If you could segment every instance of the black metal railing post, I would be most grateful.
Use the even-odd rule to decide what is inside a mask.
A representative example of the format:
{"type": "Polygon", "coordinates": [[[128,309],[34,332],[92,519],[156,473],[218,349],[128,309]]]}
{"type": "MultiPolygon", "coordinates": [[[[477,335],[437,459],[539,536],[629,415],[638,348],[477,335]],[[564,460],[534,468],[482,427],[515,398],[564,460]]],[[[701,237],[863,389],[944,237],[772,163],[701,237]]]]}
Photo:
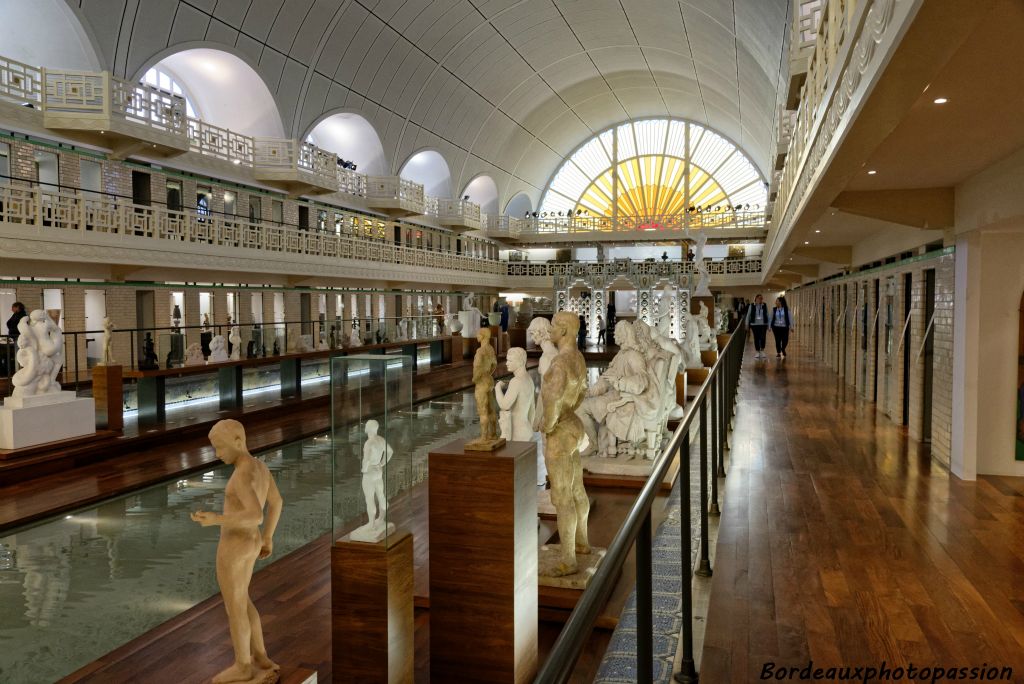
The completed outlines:
{"type": "Polygon", "coordinates": [[[635,547],[636,559],[636,610],[637,624],[636,628],[637,648],[637,682],[644,684],[650,684],[653,680],[653,601],[652,572],[652,534],[651,511],[648,509],[639,530],[635,547]]]}
{"type": "MultiPolygon", "coordinates": [[[[693,647],[693,617],[691,537],[692,533],[690,479],[690,440],[688,431],[683,437],[679,455],[680,463],[680,477],[681,533],[680,547],[681,551],[681,580],[682,658],[679,672],[675,673],[674,680],[683,684],[696,684],[700,680],[695,665],[693,647]]],[[[701,420],[701,433],[705,435],[706,421],[701,420]]]]}
{"type": "MultiPolygon", "coordinates": [[[[718,498],[718,461],[717,457],[718,445],[722,438],[720,431],[721,427],[720,416],[720,405],[719,400],[720,390],[718,380],[718,373],[708,378],[709,391],[705,398],[705,404],[710,400],[711,408],[710,412],[706,411],[706,407],[702,404],[701,409],[701,421],[703,426],[705,418],[710,414],[711,431],[712,435],[710,455],[711,473],[711,500],[708,506],[709,514],[718,516],[720,512],[718,498]]],[[[702,467],[706,470],[706,462],[702,467]]]]}
{"type": "Polygon", "coordinates": [[[700,432],[700,455],[699,459],[700,475],[700,559],[695,575],[702,577],[710,577],[712,573],[709,554],[708,531],[708,517],[709,513],[708,494],[708,458],[706,421],[707,417],[707,404],[706,396],[699,406],[700,432]]]}
{"type": "Polygon", "coordinates": [[[726,414],[726,400],[725,396],[727,392],[726,381],[726,374],[723,366],[723,371],[718,379],[721,388],[718,394],[719,405],[720,435],[718,446],[717,476],[724,477],[725,470],[724,465],[724,454],[728,438],[728,434],[729,420],[726,414]]]}

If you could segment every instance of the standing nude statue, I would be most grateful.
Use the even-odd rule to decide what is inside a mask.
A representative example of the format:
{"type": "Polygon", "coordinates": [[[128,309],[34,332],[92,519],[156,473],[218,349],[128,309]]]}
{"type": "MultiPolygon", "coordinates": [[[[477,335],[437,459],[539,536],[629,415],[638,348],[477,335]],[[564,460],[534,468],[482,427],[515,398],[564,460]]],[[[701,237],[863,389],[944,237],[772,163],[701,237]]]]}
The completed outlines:
{"type": "Polygon", "coordinates": [[[216,558],[216,573],[226,609],[235,658],[232,665],[214,677],[214,684],[255,681],[266,684],[277,680],[278,665],[269,659],[265,648],[260,617],[249,596],[249,587],[256,559],[268,558],[273,552],[273,535],[281,514],[283,502],[270,471],[264,463],[254,458],[247,450],[244,429],[240,422],[228,419],[217,422],[208,435],[218,459],[235,466],[224,493],[224,510],[222,514],[200,511],[193,513],[190,518],[204,527],[215,525],[222,527],[216,558]]]}
{"type": "Polygon", "coordinates": [[[527,358],[525,348],[513,347],[507,352],[507,366],[514,376],[510,382],[499,381],[494,388],[496,400],[500,409],[499,422],[502,438],[517,441],[532,441],[534,433],[533,427],[535,407],[534,384],[526,368],[527,358]]]}
{"type": "Polygon", "coordinates": [[[366,422],[365,429],[367,440],[364,444],[361,466],[362,479],[361,484],[366,504],[368,520],[366,524],[354,530],[349,536],[355,541],[377,542],[384,538],[395,526],[386,522],[387,506],[385,491],[384,468],[394,454],[393,448],[378,434],[379,422],[371,419],[366,422]]]}
{"type": "Polygon", "coordinates": [[[474,357],[472,378],[475,386],[475,396],[481,431],[479,438],[466,443],[465,449],[490,451],[503,445],[504,440],[499,440],[497,425],[497,413],[494,392],[494,381],[493,374],[497,365],[496,353],[490,342],[491,332],[489,328],[481,327],[477,334],[479,345],[474,357]]]}
{"type": "Polygon", "coordinates": [[[113,323],[109,317],[104,317],[103,322],[102,353],[101,361],[99,365],[115,365],[112,352],[113,333],[114,329],[113,323]]]}
{"type": "Polygon", "coordinates": [[[551,487],[551,500],[556,509],[561,555],[560,562],[553,568],[545,570],[540,574],[555,577],[577,573],[576,554],[589,554],[591,550],[588,539],[589,502],[583,483],[583,474],[579,449],[585,434],[582,422],[575,412],[585,396],[587,372],[583,356],[576,347],[579,324],[578,315],[562,310],[553,316],[550,338],[559,350],[543,378],[541,391],[543,411],[540,431],[547,437],[544,455],[551,487]]]}

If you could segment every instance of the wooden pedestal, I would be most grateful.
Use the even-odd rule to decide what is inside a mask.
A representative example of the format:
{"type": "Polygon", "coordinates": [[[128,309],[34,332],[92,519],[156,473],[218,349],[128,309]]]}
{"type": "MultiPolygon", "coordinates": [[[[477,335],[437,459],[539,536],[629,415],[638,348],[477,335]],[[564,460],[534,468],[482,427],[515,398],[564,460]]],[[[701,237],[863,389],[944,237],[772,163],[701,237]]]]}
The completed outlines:
{"type": "Polygon", "coordinates": [[[686,407],[687,403],[687,380],[688,376],[686,371],[681,371],[677,373],[675,381],[676,399],[676,403],[681,407],[686,407]]]}
{"type": "Polygon", "coordinates": [[[464,339],[460,333],[453,333],[451,339],[451,358],[453,363],[463,358],[464,339]]]}
{"type": "Polygon", "coordinates": [[[527,330],[524,328],[512,328],[508,329],[509,347],[520,347],[525,349],[527,345],[527,330]]]}
{"type": "Polygon", "coordinates": [[[96,413],[96,428],[117,431],[123,431],[123,389],[122,366],[118,365],[97,365],[92,370],[92,384],[96,413]]]}
{"type": "Polygon", "coordinates": [[[332,653],[334,682],[384,682],[397,684],[413,681],[414,669],[413,561],[413,540],[410,534],[391,536],[388,540],[376,544],[352,541],[344,538],[335,542],[331,551],[332,653]]]}
{"type": "Polygon", "coordinates": [[[731,334],[717,334],[716,338],[717,348],[720,351],[724,349],[728,342],[731,337],[731,334]]]}
{"type": "Polygon", "coordinates": [[[718,350],[701,350],[701,356],[702,364],[707,368],[712,368],[718,359],[718,350]]]}
{"type": "Polygon", "coordinates": [[[535,443],[510,442],[498,451],[465,453],[461,439],[429,454],[429,507],[430,669],[432,682],[526,682],[532,680],[538,665],[538,609],[537,459],[535,443]]]}

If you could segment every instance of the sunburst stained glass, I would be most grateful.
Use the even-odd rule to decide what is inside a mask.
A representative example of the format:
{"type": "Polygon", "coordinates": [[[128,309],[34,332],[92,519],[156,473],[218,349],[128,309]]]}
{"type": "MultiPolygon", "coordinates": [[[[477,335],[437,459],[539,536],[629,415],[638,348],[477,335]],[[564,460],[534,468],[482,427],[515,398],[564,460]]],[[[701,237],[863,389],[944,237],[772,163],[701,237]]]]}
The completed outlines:
{"type": "Polygon", "coordinates": [[[687,210],[728,208],[758,211],[765,209],[767,194],[763,178],[745,154],[729,141],[711,130],[690,122],[668,119],[649,119],[622,124],[602,132],[576,150],[562,165],[551,179],[541,204],[541,211],[549,215],[628,216],[666,216],[683,213],[687,210]]]}

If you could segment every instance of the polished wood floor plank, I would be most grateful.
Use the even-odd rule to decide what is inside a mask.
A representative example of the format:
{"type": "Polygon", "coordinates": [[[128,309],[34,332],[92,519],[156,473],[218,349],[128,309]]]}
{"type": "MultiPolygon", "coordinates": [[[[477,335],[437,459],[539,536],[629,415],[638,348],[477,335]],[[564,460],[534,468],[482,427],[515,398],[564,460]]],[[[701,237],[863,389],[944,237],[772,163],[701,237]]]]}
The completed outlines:
{"type": "Polygon", "coordinates": [[[785,364],[746,357],[724,491],[701,668],[703,682],[758,681],[765,662],[801,669],[812,659],[815,666],[915,666],[968,667],[985,663],[1014,667],[1014,677],[1024,681],[1024,478],[982,477],[976,482],[963,482],[931,461],[927,449],[908,440],[906,433],[862,400],[832,372],[796,347],[785,364]]]}

